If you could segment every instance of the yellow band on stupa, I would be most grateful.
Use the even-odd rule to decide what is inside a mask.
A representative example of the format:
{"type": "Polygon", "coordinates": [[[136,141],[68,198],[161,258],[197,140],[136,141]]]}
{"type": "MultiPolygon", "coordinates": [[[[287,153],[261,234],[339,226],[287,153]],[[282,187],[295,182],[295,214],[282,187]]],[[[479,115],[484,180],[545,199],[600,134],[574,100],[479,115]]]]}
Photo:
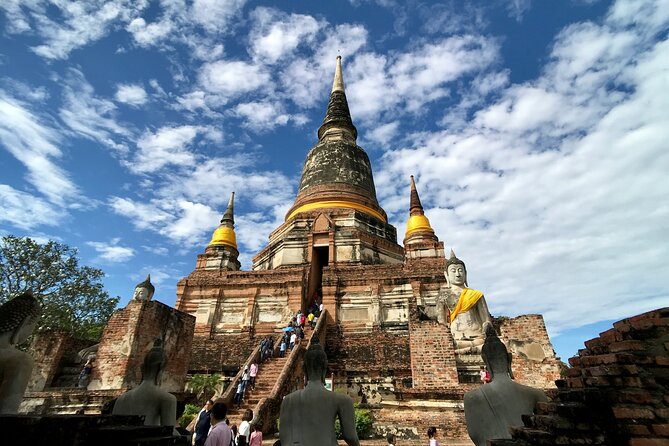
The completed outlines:
{"type": "Polygon", "coordinates": [[[405,236],[408,236],[416,232],[427,232],[434,233],[434,231],[431,227],[430,223],[427,217],[423,215],[414,215],[409,218],[407,223],[407,227],[406,231],[405,236]]]}
{"type": "Polygon", "coordinates": [[[209,244],[210,246],[223,245],[231,246],[237,248],[236,240],[236,236],[233,228],[228,227],[224,226],[219,226],[214,232],[211,240],[209,244]]]}
{"type": "Polygon", "coordinates": [[[318,202],[308,203],[301,206],[291,212],[286,218],[287,221],[296,215],[296,214],[317,209],[328,208],[351,208],[363,212],[376,218],[384,222],[387,222],[386,218],[379,212],[369,207],[354,202],[346,201],[320,201],[318,202]]]}

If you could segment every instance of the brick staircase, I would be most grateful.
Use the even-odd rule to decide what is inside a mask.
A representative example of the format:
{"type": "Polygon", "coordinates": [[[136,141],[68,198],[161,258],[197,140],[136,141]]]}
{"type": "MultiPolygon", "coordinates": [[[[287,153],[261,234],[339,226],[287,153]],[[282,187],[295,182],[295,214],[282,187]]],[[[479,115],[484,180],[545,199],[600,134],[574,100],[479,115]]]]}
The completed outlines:
{"type": "MultiPolygon", "coordinates": [[[[244,397],[239,408],[235,405],[231,403],[228,409],[228,417],[231,426],[234,424],[238,426],[242,421],[242,417],[246,409],[251,409],[255,414],[257,405],[260,400],[269,396],[278,380],[291,352],[289,349],[283,358],[276,356],[268,359],[259,365],[259,369],[256,379],[255,388],[247,387],[244,397]]],[[[305,328],[305,337],[301,342],[305,347],[311,338],[313,330],[309,328],[305,328]]]]}

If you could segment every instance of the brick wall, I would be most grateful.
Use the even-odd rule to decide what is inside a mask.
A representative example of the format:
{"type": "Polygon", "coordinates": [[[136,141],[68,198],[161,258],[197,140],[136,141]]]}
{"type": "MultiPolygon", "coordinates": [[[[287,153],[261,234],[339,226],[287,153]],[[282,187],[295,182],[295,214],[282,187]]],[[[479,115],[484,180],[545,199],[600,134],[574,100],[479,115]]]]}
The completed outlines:
{"type": "MultiPolygon", "coordinates": [[[[374,420],[373,428],[376,435],[384,436],[388,433],[393,433],[400,439],[424,439],[427,443],[427,429],[432,426],[437,427],[440,444],[449,444],[449,440],[459,440],[468,437],[464,416],[464,411],[461,400],[450,401],[442,400],[438,402],[430,401],[423,403],[415,401],[411,404],[400,404],[373,410],[374,420]]],[[[400,440],[400,444],[405,444],[400,440]]]]}
{"type": "Polygon", "coordinates": [[[222,335],[218,335],[213,339],[196,336],[193,340],[192,352],[188,369],[192,373],[219,373],[231,370],[239,367],[246,360],[253,350],[260,342],[262,338],[253,336],[248,333],[222,335]]]}
{"type": "Polygon", "coordinates": [[[560,378],[560,361],[556,356],[549,338],[542,315],[531,314],[523,315],[513,318],[498,318],[493,321],[500,333],[500,338],[505,344],[512,355],[512,368],[515,380],[522,384],[538,388],[555,388],[554,381],[560,378]]]}
{"type": "Polygon", "coordinates": [[[616,322],[612,329],[585,343],[586,348],[579,351],[579,355],[570,359],[569,379],[559,382],[557,394],[551,402],[538,404],[534,414],[523,416],[525,427],[512,428],[513,440],[491,441],[492,446],[517,445],[570,444],[594,444],[644,446],[657,446],[669,444],[669,308],[663,308],[616,322]]]}
{"type": "Polygon", "coordinates": [[[424,321],[416,322],[412,321],[410,332],[411,364],[414,389],[432,389],[449,387],[458,385],[458,376],[455,358],[455,349],[453,339],[449,327],[434,321],[424,321]]]}
{"type": "Polygon", "coordinates": [[[409,337],[406,332],[400,333],[393,333],[378,329],[372,330],[362,333],[343,333],[340,325],[328,327],[325,346],[329,367],[335,373],[346,371],[362,371],[373,374],[386,374],[392,371],[399,372],[408,370],[410,365],[409,337]]]}
{"type": "Polygon", "coordinates": [[[195,321],[194,317],[156,301],[143,302],[132,300],[125,308],[114,313],[105,328],[97,355],[96,366],[93,370],[91,382],[89,386],[90,390],[129,388],[136,386],[141,380],[141,367],[146,355],[152,347],[155,339],[160,338],[164,340],[164,347],[167,361],[162,380],[162,387],[169,391],[176,392],[183,390],[189,362],[183,359],[190,357],[195,321]]]}
{"type": "Polygon", "coordinates": [[[42,391],[46,387],[50,386],[53,379],[58,372],[63,354],[66,349],[66,345],[70,337],[67,333],[50,331],[36,334],[30,346],[30,354],[34,360],[34,364],[30,380],[28,384],[27,391],[32,392],[42,391]]]}

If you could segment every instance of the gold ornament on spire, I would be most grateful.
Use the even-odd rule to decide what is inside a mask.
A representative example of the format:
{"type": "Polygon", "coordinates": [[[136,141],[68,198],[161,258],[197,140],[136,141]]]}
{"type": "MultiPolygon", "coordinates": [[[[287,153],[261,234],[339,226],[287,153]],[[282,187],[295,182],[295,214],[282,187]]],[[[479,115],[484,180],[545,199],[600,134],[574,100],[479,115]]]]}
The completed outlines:
{"type": "Polygon", "coordinates": [[[234,229],[234,192],[232,192],[227,208],[221,220],[218,228],[214,232],[211,240],[208,246],[230,246],[237,249],[236,236],[234,229]]]}
{"type": "Polygon", "coordinates": [[[434,234],[434,232],[427,217],[424,215],[424,211],[418,195],[413,175],[410,175],[410,182],[411,187],[410,198],[410,216],[407,223],[407,229],[404,237],[408,237],[413,234],[419,232],[428,232],[434,234]]]}

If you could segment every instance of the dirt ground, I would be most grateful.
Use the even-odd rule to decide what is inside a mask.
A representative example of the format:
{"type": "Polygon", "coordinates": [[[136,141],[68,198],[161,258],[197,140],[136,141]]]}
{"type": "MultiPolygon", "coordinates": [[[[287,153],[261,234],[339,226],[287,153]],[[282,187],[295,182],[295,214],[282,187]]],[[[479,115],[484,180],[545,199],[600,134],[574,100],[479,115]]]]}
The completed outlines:
{"type": "MultiPolygon", "coordinates": [[[[438,438],[440,446],[473,446],[473,443],[468,439],[453,440],[438,438]]],[[[427,438],[423,439],[411,440],[401,439],[397,439],[394,446],[427,446],[428,442],[427,438]]],[[[387,446],[387,441],[384,439],[376,439],[372,440],[361,440],[361,446],[387,446]]],[[[263,446],[272,446],[274,442],[279,438],[277,437],[272,437],[263,440],[263,446]]],[[[339,446],[346,446],[346,442],[340,441],[339,446]]]]}

